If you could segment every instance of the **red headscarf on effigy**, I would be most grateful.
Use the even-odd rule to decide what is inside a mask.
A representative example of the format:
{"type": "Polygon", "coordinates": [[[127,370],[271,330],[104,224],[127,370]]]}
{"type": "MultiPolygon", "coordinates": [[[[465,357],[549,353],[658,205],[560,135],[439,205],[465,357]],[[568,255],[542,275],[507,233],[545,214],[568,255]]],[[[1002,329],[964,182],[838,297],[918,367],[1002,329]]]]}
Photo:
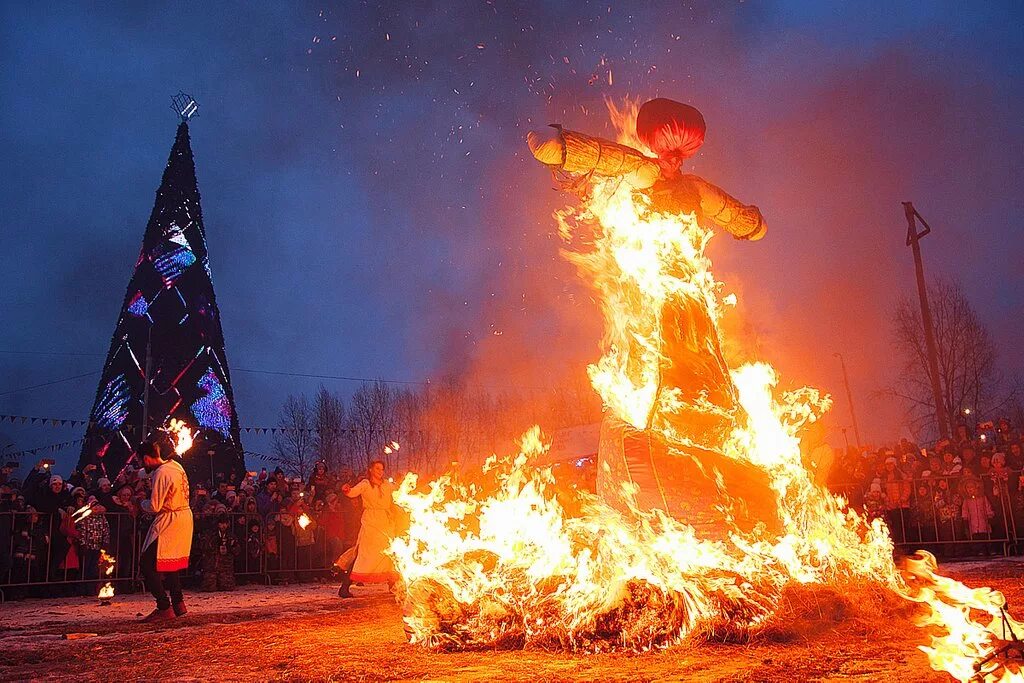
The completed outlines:
{"type": "Polygon", "coordinates": [[[682,161],[694,155],[704,142],[706,130],[705,120],[699,110],[691,106],[665,98],[655,98],[642,105],[637,115],[636,126],[638,136],[660,159],[682,161]]]}

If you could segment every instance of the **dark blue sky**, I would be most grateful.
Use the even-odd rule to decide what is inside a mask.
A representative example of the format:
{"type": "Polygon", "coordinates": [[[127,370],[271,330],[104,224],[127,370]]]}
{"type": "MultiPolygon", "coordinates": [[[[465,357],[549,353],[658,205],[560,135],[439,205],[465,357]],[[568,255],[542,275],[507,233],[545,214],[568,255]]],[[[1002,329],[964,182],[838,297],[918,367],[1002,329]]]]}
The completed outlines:
{"type": "MultiPolygon", "coordinates": [[[[11,390],[100,369],[174,132],[169,96],[184,88],[202,105],[191,130],[213,269],[242,425],[271,424],[287,393],[315,389],[318,381],[241,372],[250,369],[419,380],[457,373],[481,382],[535,385],[574,371],[597,354],[598,312],[558,253],[550,213],[562,203],[546,174],[524,152],[525,130],[554,121],[592,132],[608,131],[602,98],[668,96],[698,105],[708,121],[707,143],[691,168],[763,210],[771,228],[764,242],[743,245],[718,237],[712,249],[720,275],[741,297],[742,332],[791,384],[807,382],[841,394],[834,350],[846,354],[866,436],[879,439],[899,432],[899,410],[870,397],[895,370],[887,320],[897,292],[914,286],[900,200],[913,200],[935,230],[924,246],[929,271],[960,278],[995,335],[1007,368],[1021,370],[1022,301],[1024,46],[1020,3],[846,3],[840,8],[817,2],[643,3],[491,2],[357,3],[176,3],[164,9],[141,9],[142,3],[76,8],[7,3],[0,10],[0,174],[0,225],[6,246],[0,274],[0,413],[84,418],[95,392],[96,375],[25,392],[11,390]],[[11,352],[87,352],[97,356],[46,356],[11,352]]],[[[6,427],[0,432],[24,449],[80,437],[72,430],[6,427]]],[[[845,402],[839,401],[836,424],[845,423],[845,402]]],[[[355,385],[326,382],[344,393],[355,385]]]]}

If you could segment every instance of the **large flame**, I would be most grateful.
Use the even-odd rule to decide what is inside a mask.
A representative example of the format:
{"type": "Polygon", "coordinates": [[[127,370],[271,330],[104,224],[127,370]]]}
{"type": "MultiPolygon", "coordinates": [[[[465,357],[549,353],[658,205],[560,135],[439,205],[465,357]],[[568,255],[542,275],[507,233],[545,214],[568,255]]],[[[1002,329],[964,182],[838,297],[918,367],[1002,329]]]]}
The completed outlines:
{"type": "MultiPolygon", "coordinates": [[[[636,505],[636,486],[622,485],[626,506],[614,506],[592,494],[558,486],[550,470],[531,463],[546,447],[537,426],[526,433],[517,455],[489,459],[478,477],[452,473],[421,487],[414,473],[405,477],[394,498],[410,516],[410,529],[391,544],[390,553],[406,584],[405,620],[413,642],[444,648],[542,645],[591,651],[620,647],[642,649],[673,644],[702,635],[749,636],[769,624],[787,587],[809,583],[835,587],[870,584],[923,603],[933,610],[925,625],[940,625],[951,633],[926,649],[934,667],[965,680],[973,674],[973,664],[992,651],[998,634],[971,620],[971,608],[993,613],[993,593],[972,591],[933,573],[934,565],[911,565],[909,577],[927,577],[927,589],[905,578],[894,566],[889,532],[878,519],[870,522],[815,482],[801,462],[798,432],[830,407],[829,398],[810,388],[780,394],[775,369],[763,362],[729,368],[722,357],[719,323],[724,306],[736,301],[715,278],[705,249],[713,235],[692,216],[658,212],[649,196],[615,179],[590,179],[580,206],[556,212],[566,254],[597,293],[605,324],[602,357],[589,368],[590,380],[610,413],[634,427],[656,434],[677,455],[701,448],[764,472],[780,516],[775,531],[762,524],[745,533],[733,526],[724,539],[705,538],[688,522],[636,505]],[[721,370],[721,395],[662,385],[664,367],[673,361],[664,337],[666,308],[674,304],[703,321],[690,344],[721,370]],[[709,418],[716,428],[698,433],[687,425],[709,418]]],[[[619,142],[644,150],[635,137],[635,104],[609,108],[621,132],[619,142]]]]}

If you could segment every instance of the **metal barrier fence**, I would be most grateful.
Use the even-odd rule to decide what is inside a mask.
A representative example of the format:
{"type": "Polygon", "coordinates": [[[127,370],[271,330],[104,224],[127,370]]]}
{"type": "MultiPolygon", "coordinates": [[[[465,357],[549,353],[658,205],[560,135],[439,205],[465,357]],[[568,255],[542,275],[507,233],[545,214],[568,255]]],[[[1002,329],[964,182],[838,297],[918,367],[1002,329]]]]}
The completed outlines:
{"type": "Polygon", "coordinates": [[[117,559],[112,576],[99,577],[100,547],[90,548],[93,543],[83,543],[78,537],[80,531],[62,515],[33,512],[0,512],[0,587],[33,586],[44,584],[91,584],[110,581],[115,584],[133,580],[138,566],[138,524],[132,516],[126,513],[110,513],[103,515],[110,538],[101,547],[117,559]]]}
{"type": "MultiPolygon", "coordinates": [[[[853,484],[835,488],[856,508],[873,510],[887,522],[897,548],[910,552],[923,547],[940,555],[959,556],[1024,552],[1024,491],[1017,487],[1019,472],[1010,471],[1009,475],[953,476],[885,481],[880,492],[853,484]],[[973,481],[977,487],[973,499],[967,483],[973,481]]],[[[142,545],[151,520],[150,516],[108,512],[102,515],[109,529],[109,540],[104,549],[117,560],[112,577],[98,576],[99,550],[86,548],[60,514],[0,511],[0,602],[5,598],[4,589],[26,591],[47,586],[64,587],[65,592],[77,590],[84,595],[96,595],[101,584],[110,581],[119,590],[141,586],[138,569],[142,545]]],[[[208,578],[212,572],[251,580],[306,581],[326,574],[337,557],[355,540],[334,535],[310,512],[310,526],[302,528],[293,514],[228,513],[228,532],[234,543],[222,552],[214,537],[218,514],[196,514],[192,554],[185,578],[208,578]]]]}
{"type": "MultiPolygon", "coordinates": [[[[151,516],[111,512],[95,515],[104,519],[109,530],[109,540],[102,546],[116,561],[112,576],[100,577],[98,569],[99,550],[85,547],[76,528],[60,513],[0,512],[0,600],[4,599],[4,588],[18,595],[44,587],[64,587],[64,594],[75,591],[82,595],[96,595],[100,585],[109,581],[120,591],[142,587],[138,568],[143,543],[151,521],[151,516]]],[[[231,575],[230,584],[238,577],[270,583],[274,578],[284,582],[295,580],[303,581],[327,575],[334,561],[347,546],[342,539],[329,534],[329,530],[311,514],[309,525],[303,528],[293,514],[271,513],[265,516],[254,513],[227,513],[228,525],[224,544],[217,532],[219,514],[195,514],[192,552],[185,578],[208,577],[212,574],[231,575]]]]}
{"type": "Polygon", "coordinates": [[[1005,555],[1024,552],[1024,490],[1017,486],[1022,472],[1005,469],[1001,475],[991,472],[980,476],[960,474],[923,478],[882,481],[881,488],[873,493],[870,486],[848,482],[830,487],[833,492],[843,496],[853,508],[865,510],[871,516],[881,517],[889,528],[895,544],[902,551],[911,551],[922,548],[941,556],[965,556],[997,553],[1005,555]],[[966,488],[971,481],[977,488],[974,499],[966,488]],[[965,507],[964,500],[975,500],[965,507]]]}
{"type": "Polygon", "coordinates": [[[980,476],[950,476],[904,480],[883,485],[884,509],[883,517],[890,529],[895,544],[903,550],[923,548],[941,555],[963,556],[968,555],[999,554],[1005,555],[1024,549],[1024,502],[1017,487],[1018,475],[1013,472],[1012,477],[987,474],[980,476]]]}

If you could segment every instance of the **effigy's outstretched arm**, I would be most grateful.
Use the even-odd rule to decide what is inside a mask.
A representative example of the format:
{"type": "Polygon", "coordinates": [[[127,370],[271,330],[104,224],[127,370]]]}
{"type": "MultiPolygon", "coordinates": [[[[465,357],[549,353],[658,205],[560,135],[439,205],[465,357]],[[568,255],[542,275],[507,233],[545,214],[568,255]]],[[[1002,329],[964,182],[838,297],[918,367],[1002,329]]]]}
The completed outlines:
{"type": "Polygon", "coordinates": [[[738,239],[754,241],[765,237],[767,225],[757,206],[743,204],[720,188],[698,176],[690,174],[666,177],[658,161],[628,146],[555,125],[548,131],[531,131],[527,137],[527,142],[535,158],[553,170],[580,176],[621,177],[639,190],[650,190],[656,198],[656,207],[666,210],[689,212],[696,211],[699,219],[703,219],[728,232],[738,239]]]}

